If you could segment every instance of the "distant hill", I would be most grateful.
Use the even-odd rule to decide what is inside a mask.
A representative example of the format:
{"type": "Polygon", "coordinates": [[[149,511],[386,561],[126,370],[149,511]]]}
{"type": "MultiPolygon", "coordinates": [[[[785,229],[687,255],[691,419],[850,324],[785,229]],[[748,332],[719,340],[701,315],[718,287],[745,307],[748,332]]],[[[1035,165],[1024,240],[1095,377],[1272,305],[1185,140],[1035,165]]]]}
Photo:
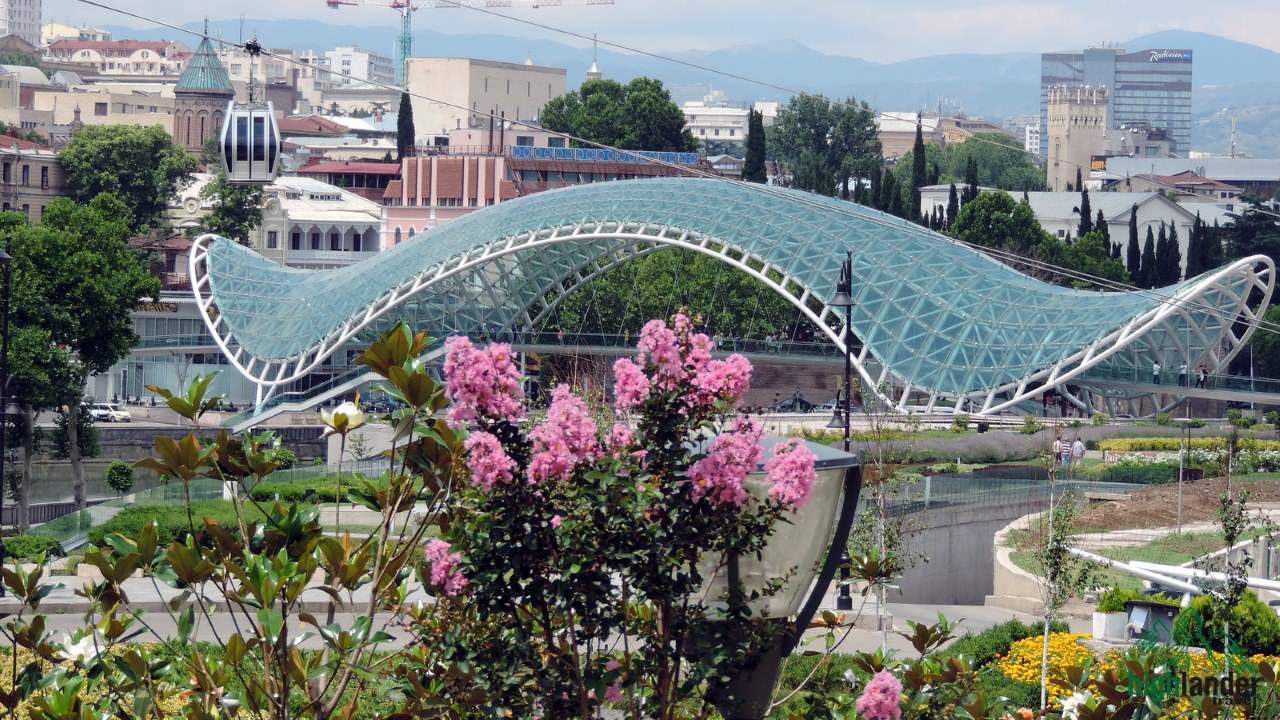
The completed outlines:
{"type": "MultiPolygon", "coordinates": [[[[671,54],[676,59],[760,81],[763,85],[653,58],[600,49],[600,64],[607,77],[625,80],[642,75],[661,78],[679,101],[698,98],[712,88],[725,92],[734,102],[787,98],[784,88],[864,99],[879,109],[902,111],[936,107],[940,100],[962,107],[971,115],[997,118],[1038,113],[1039,53],[937,55],[890,63],[820,52],[795,41],[783,41],[671,54]]],[[[1135,38],[1120,45],[1131,50],[1166,47],[1191,49],[1195,54],[1195,122],[1192,141],[1200,148],[1224,152],[1223,138],[1229,139],[1231,114],[1240,116],[1241,148],[1255,155],[1280,156],[1280,134],[1270,132],[1275,106],[1280,103],[1280,52],[1200,32],[1168,30],[1135,38]]],[[[591,50],[548,39],[532,39],[492,34],[455,35],[420,29],[414,35],[415,54],[426,56],[480,57],[517,63],[531,57],[538,64],[567,68],[571,86],[581,80],[592,60],[591,50]]],[[[265,47],[325,49],[340,45],[355,45],[391,54],[396,31],[392,26],[348,26],[310,20],[244,20],[243,36],[255,35],[265,47]]],[[[191,37],[180,38],[173,30],[108,27],[116,36],[143,39],[173,38],[194,45],[191,37]]],[[[232,41],[241,39],[240,20],[211,21],[212,32],[232,41]]],[[[185,26],[197,30],[197,22],[185,26]]]]}

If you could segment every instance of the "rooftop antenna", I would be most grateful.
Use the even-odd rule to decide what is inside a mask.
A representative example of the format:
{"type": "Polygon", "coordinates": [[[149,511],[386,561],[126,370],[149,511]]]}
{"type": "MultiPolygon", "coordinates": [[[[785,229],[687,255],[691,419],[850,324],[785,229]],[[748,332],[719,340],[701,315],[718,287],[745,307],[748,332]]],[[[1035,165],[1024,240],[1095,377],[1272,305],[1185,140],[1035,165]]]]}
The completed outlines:
{"type": "Polygon", "coordinates": [[[1233,115],[1231,121],[1231,133],[1230,156],[1232,159],[1236,158],[1237,146],[1237,117],[1233,115]]]}
{"type": "Polygon", "coordinates": [[[239,18],[239,27],[238,42],[243,43],[244,18],[244,14],[242,13],[239,18]]]}

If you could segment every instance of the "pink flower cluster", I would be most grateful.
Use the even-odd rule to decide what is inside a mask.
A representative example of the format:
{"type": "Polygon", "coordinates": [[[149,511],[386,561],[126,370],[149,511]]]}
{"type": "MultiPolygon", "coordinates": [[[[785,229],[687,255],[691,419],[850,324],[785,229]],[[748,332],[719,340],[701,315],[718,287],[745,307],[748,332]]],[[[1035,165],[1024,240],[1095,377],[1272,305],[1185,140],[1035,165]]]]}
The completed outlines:
{"type": "Polygon", "coordinates": [[[650,392],[650,381],[642,368],[630,359],[620,358],[613,364],[615,405],[615,409],[620,413],[626,412],[643,404],[650,392]]]}
{"type": "Polygon", "coordinates": [[[698,501],[705,497],[711,504],[741,506],[748,496],[744,483],[747,474],[754,471],[763,454],[759,441],[763,429],[753,419],[740,417],[731,431],[717,435],[708,453],[689,468],[689,477],[693,484],[692,492],[693,500],[698,501]]]}
{"type": "Polygon", "coordinates": [[[533,455],[528,468],[530,482],[539,483],[554,479],[568,480],[579,465],[595,459],[599,452],[596,425],[592,420],[584,402],[573,394],[567,385],[558,385],[552,393],[552,401],[545,421],[528,434],[533,443],[533,455]]]}
{"type": "Polygon", "coordinates": [[[442,588],[446,595],[455,596],[461,593],[468,585],[468,581],[457,566],[461,561],[461,555],[457,553],[450,553],[451,547],[449,543],[440,539],[433,539],[428,544],[425,551],[425,558],[430,567],[430,579],[432,584],[437,587],[442,588]]]}
{"type": "Polygon", "coordinates": [[[629,428],[623,423],[615,423],[611,429],[606,439],[606,445],[609,452],[616,458],[621,458],[635,443],[633,434],[629,428]]]}
{"type": "Polygon", "coordinates": [[[864,720],[900,720],[901,716],[900,695],[903,689],[897,678],[887,671],[881,670],[870,681],[857,701],[855,707],[864,720]]]}
{"type": "Polygon", "coordinates": [[[792,439],[775,446],[773,453],[765,465],[766,474],[771,486],[769,493],[770,498],[790,506],[799,508],[807,502],[816,474],[815,469],[816,459],[813,453],[798,439],[792,439]]]}
{"type": "Polygon", "coordinates": [[[635,360],[621,359],[614,363],[614,379],[615,409],[620,413],[632,410],[643,404],[653,389],[663,392],[675,390],[687,382],[693,387],[684,401],[686,408],[709,408],[721,399],[736,405],[750,387],[752,365],[741,355],[734,354],[724,360],[712,360],[715,343],[706,334],[693,332],[693,321],[682,311],[672,317],[670,328],[662,320],[652,320],[643,327],[637,347],[640,352],[635,360]]]}
{"type": "Polygon", "coordinates": [[[496,436],[486,432],[474,432],[468,436],[464,446],[467,451],[467,466],[474,484],[486,491],[492,491],[496,486],[511,483],[516,466],[515,461],[507,455],[496,436]]]}
{"type": "MultiPolygon", "coordinates": [[[[663,321],[654,319],[648,322],[643,326],[637,346],[640,351],[639,363],[647,363],[654,368],[653,385],[665,391],[673,390],[685,377],[684,361],[679,348],[677,335],[663,321]]],[[[684,313],[679,313],[674,321],[677,326],[681,325],[680,319],[684,313]]],[[[687,328],[687,316],[684,324],[687,328]]]]}
{"type": "Polygon", "coordinates": [[[513,420],[520,415],[522,391],[519,374],[509,345],[494,343],[482,349],[475,347],[469,339],[463,336],[454,336],[446,340],[446,356],[443,370],[447,383],[446,394],[451,403],[447,418],[453,424],[481,419],[500,420],[513,420]]]}

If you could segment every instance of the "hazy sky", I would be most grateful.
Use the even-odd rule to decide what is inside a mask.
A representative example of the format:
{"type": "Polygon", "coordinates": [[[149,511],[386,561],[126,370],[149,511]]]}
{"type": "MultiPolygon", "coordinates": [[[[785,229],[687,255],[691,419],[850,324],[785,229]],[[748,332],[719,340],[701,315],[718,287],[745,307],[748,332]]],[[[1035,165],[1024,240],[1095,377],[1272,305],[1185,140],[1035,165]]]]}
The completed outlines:
{"type": "MultiPolygon", "coordinates": [[[[825,52],[888,61],[949,52],[999,52],[1078,48],[1090,43],[1125,40],[1158,30],[1181,29],[1208,32],[1280,51],[1280,3],[1273,0],[959,0],[912,0],[908,2],[857,0],[617,0],[614,6],[587,7],[584,0],[564,0],[565,7],[499,11],[657,51],[708,49],[785,39],[798,41],[825,52]]],[[[376,7],[329,10],[323,0],[224,0],[208,3],[163,0],[104,0],[110,4],[176,24],[200,19],[208,11],[214,19],[245,18],[279,19],[306,18],[335,23],[390,25],[395,21],[391,10],[376,7]]],[[[431,8],[435,0],[421,0],[426,7],[417,17],[416,26],[451,33],[479,32],[537,36],[573,42],[547,32],[469,10],[431,8]]],[[[136,21],[71,0],[44,0],[44,19],[88,24],[141,25],[136,21]]]]}

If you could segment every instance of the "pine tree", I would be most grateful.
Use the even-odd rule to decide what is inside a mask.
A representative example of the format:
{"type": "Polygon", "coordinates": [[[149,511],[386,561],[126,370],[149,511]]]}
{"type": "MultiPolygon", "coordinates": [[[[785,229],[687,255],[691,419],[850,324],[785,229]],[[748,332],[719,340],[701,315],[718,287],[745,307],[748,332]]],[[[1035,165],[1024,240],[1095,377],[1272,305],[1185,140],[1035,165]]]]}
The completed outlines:
{"type": "Polygon", "coordinates": [[[408,93],[401,93],[400,102],[397,119],[397,161],[403,159],[415,145],[415,132],[412,107],[408,93]]]}
{"type": "Polygon", "coordinates": [[[1140,281],[1139,286],[1145,288],[1152,288],[1156,286],[1159,277],[1158,273],[1155,248],[1155,240],[1152,228],[1148,226],[1141,257],[1140,281]]]}
{"type": "Polygon", "coordinates": [[[921,122],[918,117],[913,148],[912,185],[911,194],[907,211],[907,218],[917,223],[921,222],[921,203],[920,188],[927,184],[927,163],[926,152],[922,134],[921,122]]]}
{"type": "Polygon", "coordinates": [[[1126,266],[1128,270],[1133,284],[1142,287],[1141,259],[1137,221],[1137,207],[1135,203],[1132,208],[1129,223],[1128,241],[1126,249],[1126,266]]]}
{"type": "Polygon", "coordinates": [[[882,175],[879,168],[875,168],[871,171],[869,195],[867,205],[879,210],[883,210],[882,199],[882,175]]]}
{"type": "Polygon", "coordinates": [[[966,186],[962,200],[966,204],[976,198],[980,192],[977,163],[971,155],[967,160],[964,178],[964,182],[966,186]]]}
{"type": "Polygon", "coordinates": [[[746,151],[743,169],[743,180],[762,184],[767,182],[767,174],[765,165],[766,151],[766,139],[762,112],[751,110],[749,114],[748,134],[746,142],[746,151]]]}
{"type": "MultiPolygon", "coordinates": [[[[1093,230],[1093,220],[1088,190],[1081,185],[1081,199],[1079,209],[1080,218],[1077,230],[1077,236],[1082,237],[1089,232],[1093,230]]],[[[1079,177],[1079,170],[1077,170],[1077,177],[1079,177]]]]}
{"type": "Polygon", "coordinates": [[[1201,265],[1203,250],[1202,246],[1203,222],[1198,211],[1193,221],[1188,241],[1188,249],[1186,261],[1186,277],[1191,278],[1203,272],[1201,265]]]}
{"type": "Polygon", "coordinates": [[[1168,239],[1168,243],[1165,260],[1168,275],[1167,275],[1165,284],[1173,284],[1182,279],[1182,258],[1177,228],[1175,224],[1171,224],[1168,239]]]}
{"type": "Polygon", "coordinates": [[[1102,210],[1099,209],[1093,224],[1093,230],[1100,232],[1110,245],[1109,226],[1104,217],[1102,210]]]}
{"type": "Polygon", "coordinates": [[[956,186],[954,182],[950,184],[945,220],[945,228],[950,229],[955,222],[958,216],[960,204],[956,186]]]}

